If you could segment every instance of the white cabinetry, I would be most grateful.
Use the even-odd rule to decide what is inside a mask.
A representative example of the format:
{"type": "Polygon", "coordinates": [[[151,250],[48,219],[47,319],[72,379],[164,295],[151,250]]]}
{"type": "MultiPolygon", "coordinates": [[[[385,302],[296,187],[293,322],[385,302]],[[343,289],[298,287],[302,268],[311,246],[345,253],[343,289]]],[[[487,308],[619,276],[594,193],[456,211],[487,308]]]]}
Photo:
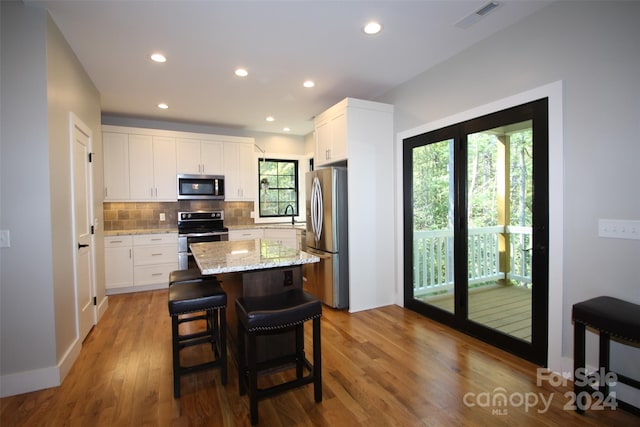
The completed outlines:
{"type": "Polygon", "coordinates": [[[104,194],[105,200],[127,200],[130,198],[129,187],[129,150],[128,135],[124,133],[104,132],[103,137],[104,169],[104,194]]]}
{"type": "Polygon", "coordinates": [[[131,134],[129,138],[130,182],[130,199],[135,200],[164,200],[173,201],[177,200],[176,189],[175,139],[171,138],[131,134]]]}
{"type": "Polygon", "coordinates": [[[394,276],[396,255],[390,242],[395,240],[393,227],[389,227],[388,219],[395,216],[395,204],[389,202],[389,195],[395,193],[394,134],[392,105],[351,98],[347,98],[317,116],[315,121],[316,139],[316,166],[322,166],[348,159],[349,261],[349,311],[354,312],[392,304],[396,301],[394,284],[396,280],[394,276]],[[324,130],[320,125],[333,119],[331,127],[324,130]],[[325,150],[330,148],[332,152],[327,161],[325,150]],[[343,151],[341,156],[336,155],[337,145],[343,151]],[[327,135],[333,135],[330,140],[327,135]]]}
{"type": "Polygon", "coordinates": [[[224,165],[225,187],[225,200],[230,201],[254,201],[257,189],[257,167],[256,158],[254,152],[253,144],[239,143],[225,143],[224,148],[224,165]]]}
{"type": "Polygon", "coordinates": [[[183,138],[176,138],[176,149],[177,173],[182,174],[197,174],[220,175],[224,174],[223,157],[223,152],[224,143],[220,141],[211,141],[183,138]]]}
{"type": "Polygon", "coordinates": [[[289,229],[271,228],[266,228],[264,231],[264,238],[271,240],[276,241],[285,246],[296,249],[300,249],[299,244],[299,240],[297,230],[293,228],[289,229]]]}
{"type": "Polygon", "coordinates": [[[104,238],[105,252],[105,286],[107,291],[118,288],[133,286],[133,261],[132,236],[110,236],[104,238]]]}
{"type": "Polygon", "coordinates": [[[177,201],[176,186],[175,138],[147,135],[131,134],[116,132],[103,132],[104,159],[105,200],[110,201],[116,200],[157,201],[177,201]]]}
{"type": "Polygon", "coordinates": [[[318,118],[315,125],[316,147],[316,164],[319,166],[346,160],[347,158],[347,115],[346,106],[338,105],[337,108],[334,107],[318,118]]]}
{"type": "Polygon", "coordinates": [[[253,138],[184,132],[105,125],[103,129],[105,201],[177,201],[177,187],[176,174],[194,174],[225,175],[225,199],[231,201],[254,201],[257,189],[257,167],[253,138]]]}
{"type": "Polygon", "coordinates": [[[239,229],[229,230],[229,241],[252,240],[256,239],[263,238],[264,234],[263,229],[253,228],[248,229],[239,229]]]}
{"type": "Polygon", "coordinates": [[[105,237],[105,245],[106,293],[111,294],[164,288],[168,286],[168,278],[170,272],[178,269],[178,256],[177,233],[168,233],[164,234],[156,234],[116,236],[105,237]]]}
{"type": "Polygon", "coordinates": [[[168,278],[170,272],[178,269],[178,257],[177,234],[172,233],[170,234],[137,235],[133,237],[134,262],[134,286],[140,286],[156,284],[168,285],[168,278]]]}

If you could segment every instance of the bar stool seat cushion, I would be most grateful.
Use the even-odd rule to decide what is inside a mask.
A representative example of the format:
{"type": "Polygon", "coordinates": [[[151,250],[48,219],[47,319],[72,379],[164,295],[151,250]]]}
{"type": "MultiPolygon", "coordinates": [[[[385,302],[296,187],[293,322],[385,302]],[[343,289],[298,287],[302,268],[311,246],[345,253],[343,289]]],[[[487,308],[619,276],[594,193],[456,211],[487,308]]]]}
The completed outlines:
{"type": "Polygon", "coordinates": [[[601,296],[579,303],[573,305],[573,319],[593,328],[609,333],[610,335],[636,342],[640,342],[640,306],[632,303],[615,298],[606,296],[601,296]]]}
{"type": "Polygon", "coordinates": [[[204,279],[199,268],[193,268],[185,270],[179,270],[171,271],[169,275],[169,284],[172,285],[176,283],[182,283],[189,282],[200,281],[204,279]]]}
{"type": "Polygon", "coordinates": [[[208,280],[204,281],[184,283],[179,286],[171,286],[169,289],[169,311],[172,316],[174,315],[224,307],[227,305],[227,295],[215,280],[208,280]]]}
{"type": "Polygon", "coordinates": [[[241,297],[237,299],[236,306],[238,317],[248,332],[266,331],[286,328],[297,325],[321,316],[322,312],[322,304],[320,300],[300,289],[296,289],[278,294],[256,297],[241,297]]]}

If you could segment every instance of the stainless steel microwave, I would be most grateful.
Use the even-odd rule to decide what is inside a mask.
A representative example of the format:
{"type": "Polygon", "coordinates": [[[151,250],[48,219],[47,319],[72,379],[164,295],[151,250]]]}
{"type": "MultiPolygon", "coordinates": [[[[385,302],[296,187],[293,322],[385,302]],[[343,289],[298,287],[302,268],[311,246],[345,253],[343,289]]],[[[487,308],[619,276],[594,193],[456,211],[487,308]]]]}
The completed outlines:
{"type": "Polygon", "coordinates": [[[177,196],[178,200],[224,200],[224,176],[219,175],[177,174],[177,196]]]}

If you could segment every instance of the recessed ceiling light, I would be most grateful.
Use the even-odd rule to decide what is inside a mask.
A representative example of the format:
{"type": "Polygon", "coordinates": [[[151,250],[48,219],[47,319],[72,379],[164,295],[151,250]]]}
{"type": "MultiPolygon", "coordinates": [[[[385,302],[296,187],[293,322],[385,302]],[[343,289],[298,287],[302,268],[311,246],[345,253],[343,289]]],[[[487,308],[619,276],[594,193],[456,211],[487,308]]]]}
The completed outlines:
{"type": "Polygon", "coordinates": [[[266,117],[266,121],[271,122],[272,122],[276,119],[273,118],[275,117],[270,116],[266,117]]]}
{"type": "Polygon", "coordinates": [[[292,130],[288,127],[284,127],[283,130],[285,132],[289,132],[292,130]]]}
{"type": "Polygon", "coordinates": [[[381,31],[382,27],[378,22],[372,21],[364,25],[363,30],[364,32],[369,35],[373,35],[378,33],[381,31]]]}
{"type": "Polygon", "coordinates": [[[248,72],[246,69],[242,68],[239,68],[235,70],[235,75],[240,77],[244,77],[248,76],[248,72]]]}
{"type": "Polygon", "coordinates": [[[163,54],[159,53],[154,53],[149,57],[155,62],[162,63],[166,62],[167,59],[166,58],[163,54]]]}
{"type": "Polygon", "coordinates": [[[311,88],[315,86],[315,83],[311,80],[306,80],[303,84],[304,87],[307,88],[311,88]]]}
{"type": "Polygon", "coordinates": [[[161,103],[157,105],[159,107],[157,108],[163,109],[167,109],[169,108],[167,104],[165,103],[161,103]]]}

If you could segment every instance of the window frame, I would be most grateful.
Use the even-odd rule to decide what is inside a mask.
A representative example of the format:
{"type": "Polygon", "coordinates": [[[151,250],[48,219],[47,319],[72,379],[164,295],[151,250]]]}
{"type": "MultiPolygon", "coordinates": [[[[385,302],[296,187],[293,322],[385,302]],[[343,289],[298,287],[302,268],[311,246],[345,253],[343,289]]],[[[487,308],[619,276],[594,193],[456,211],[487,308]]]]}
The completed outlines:
{"type": "Polygon", "coordinates": [[[270,190],[285,191],[290,191],[293,189],[295,193],[295,202],[287,203],[292,205],[294,209],[294,217],[298,217],[300,214],[300,200],[301,192],[299,180],[300,180],[300,159],[294,158],[282,158],[270,157],[268,158],[262,158],[258,159],[257,169],[258,171],[258,188],[256,212],[257,214],[256,219],[265,220],[270,220],[284,218],[290,218],[292,214],[286,213],[288,214],[281,213],[269,215],[262,213],[262,202],[263,192],[261,184],[262,177],[260,171],[262,162],[285,163],[292,163],[294,166],[294,174],[289,176],[293,176],[294,187],[286,188],[270,188],[270,190]]]}

